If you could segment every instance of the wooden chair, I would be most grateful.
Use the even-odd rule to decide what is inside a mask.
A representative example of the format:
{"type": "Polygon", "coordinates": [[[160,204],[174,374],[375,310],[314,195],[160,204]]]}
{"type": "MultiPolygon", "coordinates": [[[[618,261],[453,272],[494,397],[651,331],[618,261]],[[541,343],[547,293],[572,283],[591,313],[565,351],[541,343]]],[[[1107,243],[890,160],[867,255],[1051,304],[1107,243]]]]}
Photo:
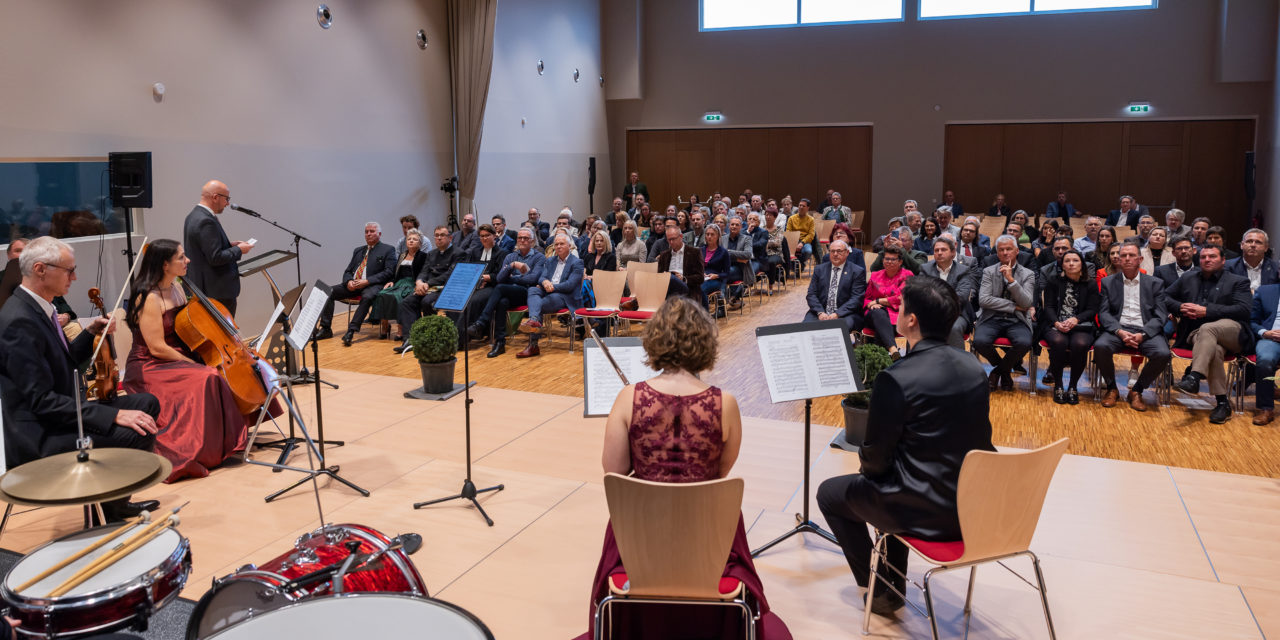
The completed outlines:
{"type": "Polygon", "coordinates": [[[791,257],[790,264],[793,268],[792,270],[798,278],[803,266],[802,262],[797,256],[798,248],[801,244],[800,239],[801,233],[797,231],[785,231],[784,235],[791,257]]]}
{"type": "MultiPolygon", "coordinates": [[[[352,297],[341,298],[336,301],[343,302],[346,306],[346,314],[348,326],[350,325],[352,309],[358,306],[361,299],[360,295],[350,296],[352,297]]],[[[379,332],[379,337],[391,338],[390,321],[386,319],[383,319],[378,322],[379,332]]],[[[369,322],[365,326],[372,326],[373,323],[369,322]]]]}
{"type": "Polygon", "coordinates": [[[586,322],[591,319],[606,319],[609,327],[615,327],[623,292],[628,278],[628,274],[620,271],[611,271],[597,270],[593,272],[591,283],[596,301],[596,306],[576,309],[572,313],[570,323],[571,327],[571,341],[576,333],[577,327],[581,325],[585,336],[586,328],[586,322]]]}
{"type": "Polygon", "coordinates": [[[991,237],[993,245],[996,238],[1003,234],[1006,227],[1007,218],[998,216],[986,216],[979,225],[979,233],[991,237]]]}
{"type": "Polygon", "coordinates": [[[670,284],[670,274],[664,273],[635,272],[632,292],[637,300],[638,308],[634,311],[620,311],[617,317],[621,320],[627,321],[629,328],[630,322],[645,322],[651,319],[653,315],[666,299],[667,291],[670,284]]]}
{"type": "Polygon", "coordinates": [[[865,220],[866,214],[865,210],[851,212],[851,219],[849,225],[852,234],[851,241],[855,243],[855,246],[861,247],[865,240],[865,233],[863,227],[865,220]]]}
{"type": "Polygon", "coordinates": [[[754,638],[758,615],[740,581],[723,577],[740,515],[744,483],[740,477],[693,483],[659,483],[607,473],[604,482],[611,523],[625,573],[609,576],[609,594],[598,603],[594,618],[593,637],[600,640],[609,626],[608,611],[618,603],[711,605],[734,607],[741,611],[747,638],[754,638]]]}
{"type": "Polygon", "coordinates": [[[1137,231],[1125,225],[1121,225],[1115,228],[1115,239],[1117,243],[1123,242],[1127,238],[1137,235],[1137,231]]]}
{"type": "MultiPolygon", "coordinates": [[[[977,564],[996,562],[1028,583],[1032,583],[1004,564],[1004,560],[1023,555],[1030,557],[1036,576],[1036,581],[1050,638],[1056,638],[1049,608],[1044,580],[1037,556],[1029,550],[1050,482],[1070,440],[1064,438],[1033,451],[1003,453],[974,450],[966,455],[960,471],[957,493],[957,504],[962,540],[951,542],[924,541],[907,536],[895,536],[912,551],[935,566],[924,573],[922,585],[916,584],[923,592],[933,638],[939,637],[930,584],[933,574],[964,568],[971,568],[964,610],[965,630],[967,635],[977,564]]],[[[876,571],[889,534],[877,533],[871,564],[872,579],[868,588],[862,634],[869,634],[872,601],[878,582],[883,581],[876,571]]]]}

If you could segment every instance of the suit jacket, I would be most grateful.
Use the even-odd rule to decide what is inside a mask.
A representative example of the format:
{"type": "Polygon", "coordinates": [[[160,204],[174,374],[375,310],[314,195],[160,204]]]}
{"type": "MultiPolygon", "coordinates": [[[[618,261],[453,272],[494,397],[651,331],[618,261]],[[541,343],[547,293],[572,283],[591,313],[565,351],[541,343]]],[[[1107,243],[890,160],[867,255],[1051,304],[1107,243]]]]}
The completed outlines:
{"type": "MultiPolygon", "coordinates": [[[[1280,284],[1280,273],[1278,273],[1277,264],[1273,259],[1264,257],[1261,266],[1261,285],[1280,284]]],[[[1227,261],[1224,267],[1225,271],[1239,275],[1248,279],[1248,267],[1242,256],[1227,261]]]]}
{"type": "Polygon", "coordinates": [[[471,233],[465,233],[461,228],[451,233],[451,243],[460,250],[463,255],[468,255],[473,248],[480,246],[478,232],[473,230],[471,233]]]}
{"type": "MultiPolygon", "coordinates": [[[[85,330],[64,348],[53,324],[30,293],[18,289],[0,311],[0,394],[4,415],[3,423],[6,464],[10,468],[53,454],[74,449],[77,432],[77,419],[74,381],[76,363],[85,361],[92,355],[93,335],[85,330]]],[[[110,429],[118,412],[116,408],[89,401],[81,406],[87,436],[104,433],[110,429]]]]}
{"type": "Polygon", "coordinates": [[[498,284],[509,284],[527,287],[532,286],[538,282],[537,277],[540,272],[542,264],[547,258],[539,251],[531,249],[528,256],[522,256],[516,251],[509,252],[504,258],[497,279],[498,284]],[[515,262],[520,262],[528,266],[528,271],[522,273],[510,265],[515,262]]]}
{"type": "Polygon", "coordinates": [[[497,247],[507,252],[514,250],[518,236],[516,232],[508,228],[499,238],[496,244],[497,247]]]}
{"type": "Polygon", "coordinates": [[[1076,317],[1079,327],[1094,325],[1100,309],[1100,294],[1096,278],[1085,272],[1078,283],[1073,283],[1053,266],[1055,270],[1045,279],[1042,312],[1038,317],[1039,322],[1047,328],[1060,321],[1065,320],[1062,307],[1063,299],[1068,288],[1073,288],[1076,299],[1076,308],[1071,317],[1076,317]]]}
{"type": "MultiPolygon", "coordinates": [[[[691,295],[699,295],[701,285],[704,279],[703,261],[700,250],[686,244],[682,246],[683,258],[683,272],[684,280],[690,291],[691,295]]],[[[658,272],[669,273],[672,254],[672,250],[668,248],[658,256],[658,272]]]]}
{"type": "Polygon", "coordinates": [[[1237,321],[1240,325],[1240,341],[1242,353],[1251,353],[1254,343],[1254,335],[1249,329],[1250,315],[1252,307],[1252,295],[1247,277],[1237,275],[1223,270],[1214,278],[1206,279],[1198,266],[1185,274],[1171,287],[1165,291],[1166,305],[1170,313],[1179,318],[1176,330],[1178,346],[1185,346],[1190,333],[1205,323],[1225,318],[1237,321]],[[1206,309],[1206,317],[1198,319],[1180,317],[1179,305],[1188,302],[1203,305],[1206,309]]]}
{"type": "Polygon", "coordinates": [[[702,248],[706,244],[704,235],[693,230],[691,230],[683,234],[683,242],[696,248],[702,248]]]}
{"type": "MultiPolygon", "coordinates": [[[[566,296],[569,300],[568,309],[576,309],[582,306],[581,297],[584,274],[584,264],[581,259],[570,254],[566,259],[559,283],[553,285],[553,290],[566,296]]],[[[544,260],[541,265],[534,286],[540,286],[540,282],[551,280],[559,261],[558,257],[552,257],[544,260]]]]}
{"type": "MultiPolygon", "coordinates": [[[[979,264],[991,253],[989,246],[984,246],[980,241],[971,245],[972,256],[977,260],[979,264]]],[[[964,256],[964,245],[957,241],[957,255],[964,256]]]]}
{"type": "MultiPolygon", "coordinates": [[[[1153,339],[1163,336],[1163,327],[1168,316],[1167,300],[1163,283],[1159,278],[1145,274],[1139,274],[1140,302],[1145,339],[1153,339]]],[[[1098,317],[1101,331],[1113,334],[1122,328],[1120,321],[1123,309],[1124,297],[1123,273],[1118,272],[1103,278],[1100,285],[1101,295],[1098,317]]]]}
{"type": "Polygon", "coordinates": [[[633,208],[634,195],[639,194],[644,196],[647,203],[650,199],[649,193],[646,185],[642,182],[638,182],[633,185],[629,182],[624,185],[622,195],[625,207],[629,210],[633,208]]]}
{"type": "MultiPolygon", "coordinates": [[[[953,261],[953,265],[946,280],[955,291],[960,302],[961,314],[968,322],[972,323],[974,318],[973,300],[976,287],[976,277],[981,271],[957,260],[953,261]]],[[[930,261],[921,266],[921,273],[933,277],[942,278],[936,261],[930,261]]]]}
{"type": "MultiPolygon", "coordinates": [[[[483,283],[479,288],[493,287],[497,285],[497,276],[503,266],[507,253],[496,245],[491,251],[489,259],[483,272],[484,275],[489,275],[490,279],[488,283],[483,283]]],[[[483,245],[479,245],[472,250],[465,260],[472,262],[481,262],[484,249],[483,245]]]]}
{"type": "Polygon", "coordinates": [[[1047,204],[1045,217],[1058,218],[1069,218],[1076,215],[1076,209],[1072,204],[1068,203],[1061,207],[1056,200],[1047,204]]]}
{"type": "Polygon", "coordinates": [[[651,237],[648,253],[646,258],[646,262],[655,262],[662,253],[669,251],[670,247],[664,235],[655,239],[651,237]]]}
{"type": "Polygon", "coordinates": [[[858,512],[882,531],[907,534],[933,540],[958,540],[961,535],[957,512],[957,492],[960,469],[964,458],[970,450],[992,451],[988,388],[983,368],[968,352],[948,347],[943,341],[921,340],[905,356],[876,376],[871,396],[865,439],[860,450],[861,471],[847,493],[851,501],[859,505],[858,512]]]}
{"type": "MultiPolygon", "coordinates": [[[[836,309],[835,313],[841,318],[861,314],[866,287],[866,270],[852,261],[846,261],[842,269],[840,281],[837,286],[836,309]]],[[[829,261],[814,268],[806,298],[809,310],[816,314],[825,314],[833,268],[829,261]]]]}
{"type": "Polygon", "coordinates": [[[599,256],[594,253],[587,253],[584,263],[584,268],[588,275],[596,270],[609,271],[617,271],[617,258],[615,252],[611,251],[599,256]]]}
{"type": "Polygon", "coordinates": [[[417,278],[418,281],[425,282],[431,287],[442,286],[446,283],[454,265],[462,258],[462,253],[451,243],[444,251],[433,249],[427,252],[423,267],[417,278]]]}
{"type": "Polygon", "coordinates": [[[754,287],[755,271],[751,266],[750,261],[754,259],[753,238],[744,228],[734,240],[727,232],[723,237],[723,243],[727,250],[735,270],[746,287],[754,287]]]}
{"type": "MultiPolygon", "coordinates": [[[[398,261],[394,248],[390,245],[380,242],[368,250],[368,256],[363,277],[368,280],[371,286],[384,284],[391,281],[395,273],[398,261]]],[[[343,286],[349,281],[355,278],[355,273],[365,256],[367,245],[362,245],[354,250],[341,282],[343,286]]]]}
{"type": "Polygon", "coordinates": [[[1138,227],[1138,221],[1143,214],[1140,210],[1135,208],[1130,210],[1127,214],[1122,214],[1119,209],[1111,210],[1108,215],[1106,221],[1106,226],[1118,226],[1125,222],[1123,215],[1128,215],[1128,221],[1127,225],[1136,231],[1138,227]]]}
{"type": "Polygon", "coordinates": [[[999,263],[983,268],[978,296],[978,320],[979,324],[999,313],[1011,313],[1030,328],[1033,324],[1026,311],[1016,311],[1017,307],[1034,307],[1035,275],[1032,270],[1020,264],[1016,265],[1013,274],[1014,280],[1013,284],[1008,284],[999,272],[999,263]],[[1007,290],[1009,297],[1004,297],[1007,290]]]}
{"type": "MultiPolygon", "coordinates": [[[[1019,247],[1019,251],[1016,258],[1018,264],[1029,269],[1034,270],[1038,268],[1036,261],[1036,256],[1033,251],[1024,247],[1019,247]]],[[[989,251],[987,255],[982,258],[979,263],[984,269],[993,265],[998,264],[999,260],[995,251],[989,251]]]]}
{"type": "MultiPolygon", "coordinates": [[[[1166,289],[1172,286],[1180,278],[1177,268],[1176,262],[1165,264],[1156,268],[1154,275],[1161,279],[1166,289]]],[[[1190,271],[1190,267],[1182,272],[1190,271]]],[[[1194,268],[1194,262],[1193,264],[1191,268],[1194,268]]]]}
{"type": "Polygon", "coordinates": [[[185,219],[183,244],[190,262],[185,279],[211,298],[226,300],[233,300],[239,295],[241,288],[237,265],[243,254],[239,248],[231,244],[220,223],[210,211],[197,204],[185,219]]]}
{"type": "Polygon", "coordinates": [[[1280,302],[1280,284],[1262,285],[1255,293],[1252,300],[1251,323],[1251,329],[1254,335],[1260,340],[1263,332],[1271,330],[1275,323],[1277,314],[1277,306],[1280,302]]]}

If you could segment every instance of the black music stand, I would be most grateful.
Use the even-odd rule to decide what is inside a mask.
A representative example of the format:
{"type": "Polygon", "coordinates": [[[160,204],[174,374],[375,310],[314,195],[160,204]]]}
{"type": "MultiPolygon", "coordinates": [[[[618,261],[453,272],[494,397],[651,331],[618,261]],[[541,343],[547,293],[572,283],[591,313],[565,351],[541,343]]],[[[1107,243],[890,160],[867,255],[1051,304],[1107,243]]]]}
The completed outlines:
{"type": "Polygon", "coordinates": [[[757,341],[773,403],[803,399],[805,404],[803,489],[802,496],[803,504],[802,513],[796,514],[797,526],[750,553],[754,558],[790,537],[802,533],[814,533],[838,545],[837,538],[810,519],[811,411],[813,398],[857,392],[857,379],[854,374],[854,359],[852,346],[844,321],[833,320],[762,327],[756,329],[757,341]]]}
{"type": "MultiPolygon", "coordinates": [[[[477,500],[477,496],[482,493],[504,490],[504,485],[501,484],[483,489],[477,489],[471,478],[471,418],[470,409],[473,401],[470,396],[469,390],[473,383],[469,377],[469,335],[463,330],[464,374],[463,386],[465,397],[464,407],[465,421],[466,463],[466,473],[460,494],[413,504],[415,510],[430,505],[458,499],[470,500],[488,525],[492,527],[494,523],[477,500]]],[[[455,265],[451,274],[435,304],[436,309],[461,313],[464,328],[468,321],[467,306],[487,265],[483,263],[460,262],[455,265]]],[[[407,392],[405,397],[412,397],[407,392]]]]}

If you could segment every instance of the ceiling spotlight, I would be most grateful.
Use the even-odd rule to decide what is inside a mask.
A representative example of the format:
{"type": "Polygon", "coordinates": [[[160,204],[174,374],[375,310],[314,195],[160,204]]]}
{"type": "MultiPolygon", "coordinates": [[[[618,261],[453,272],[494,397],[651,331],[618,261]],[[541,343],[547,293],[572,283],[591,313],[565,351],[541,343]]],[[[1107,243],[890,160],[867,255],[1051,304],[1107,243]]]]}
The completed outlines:
{"type": "Polygon", "coordinates": [[[416,34],[417,43],[419,48],[425,50],[428,44],[427,36],[424,30],[419,29],[416,34]]]}
{"type": "Polygon", "coordinates": [[[326,4],[320,4],[316,11],[316,18],[319,25],[324,29],[329,29],[332,25],[332,15],[330,10],[326,4]]]}
{"type": "Polygon", "coordinates": [[[580,73],[578,69],[574,69],[573,74],[573,78],[575,83],[579,82],[580,77],[580,73]]]}
{"type": "Polygon", "coordinates": [[[540,76],[544,74],[545,69],[545,65],[543,60],[539,59],[537,65],[537,72],[540,76]]]}

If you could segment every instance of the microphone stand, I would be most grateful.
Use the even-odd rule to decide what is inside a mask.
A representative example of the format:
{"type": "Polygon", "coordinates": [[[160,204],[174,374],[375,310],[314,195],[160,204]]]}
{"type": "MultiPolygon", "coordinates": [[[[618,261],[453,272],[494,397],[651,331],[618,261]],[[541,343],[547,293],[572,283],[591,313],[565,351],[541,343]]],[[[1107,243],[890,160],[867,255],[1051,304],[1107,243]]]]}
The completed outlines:
{"type": "MultiPolygon", "coordinates": [[[[301,286],[301,259],[300,242],[304,240],[319,248],[323,247],[319,243],[293,230],[283,226],[274,221],[264,217],[258,213],[236,208],[236,210],[246,215],[256,218],[293,236],[292,243],[294,247],[297,284],[301,286]]],[[[302,359],[302,366],[292,380],[294,384],[322,383],[335,390],[340,389],[338,385],[324,380],[315,375],[311,374],[307,367],[307,355],[305,350],[301,351],[302,359]]]]}

